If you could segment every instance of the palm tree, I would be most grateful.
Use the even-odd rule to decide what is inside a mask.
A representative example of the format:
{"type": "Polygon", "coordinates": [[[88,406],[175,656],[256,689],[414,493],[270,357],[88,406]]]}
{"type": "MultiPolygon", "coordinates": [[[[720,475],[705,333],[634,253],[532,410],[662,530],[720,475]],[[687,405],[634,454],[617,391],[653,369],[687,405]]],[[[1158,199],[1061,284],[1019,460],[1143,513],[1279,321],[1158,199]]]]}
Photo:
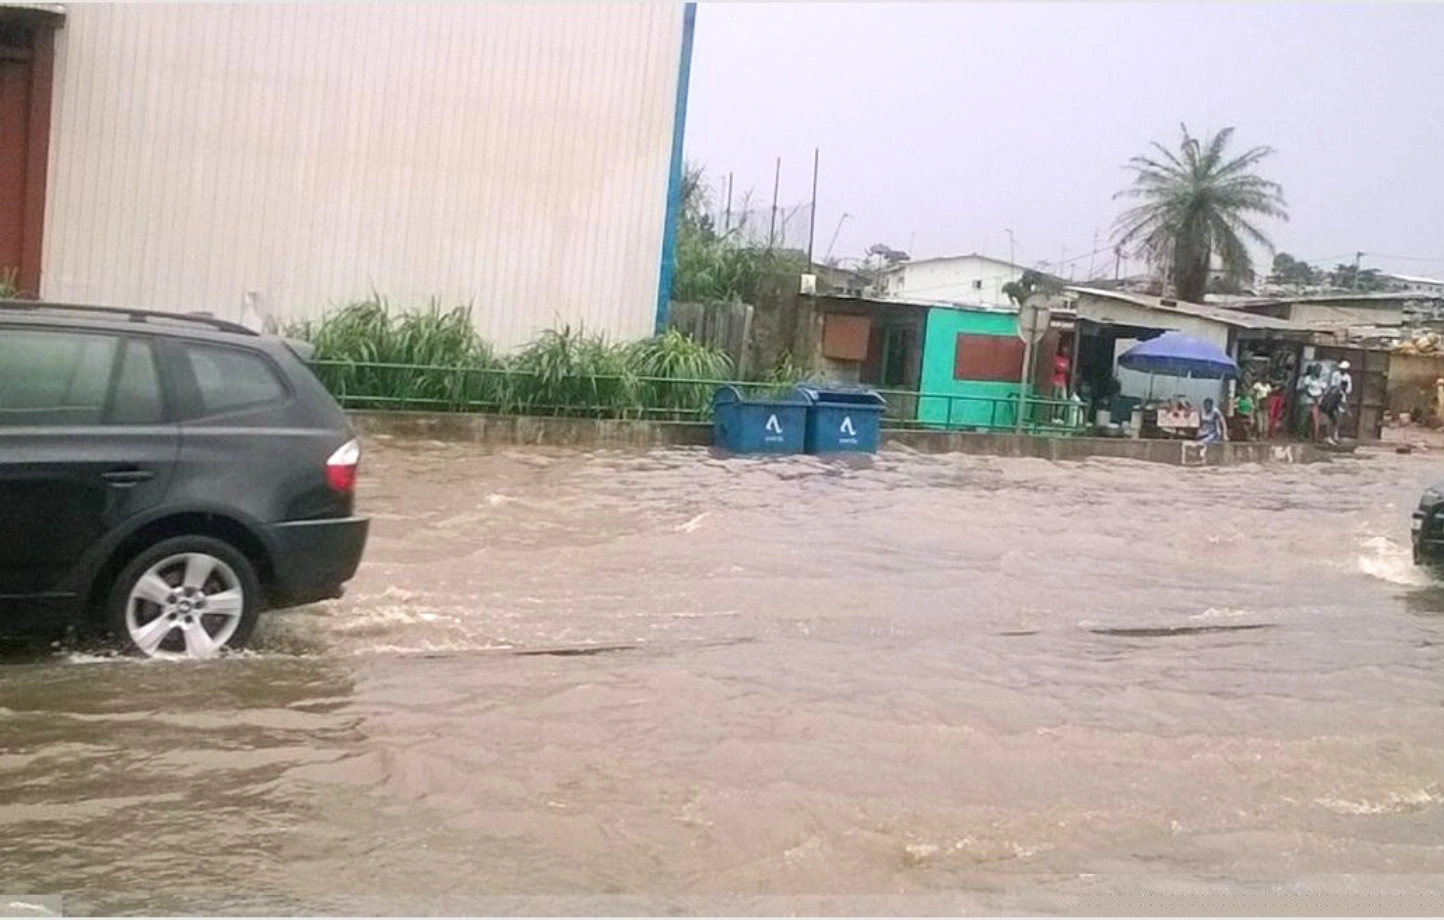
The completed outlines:
{"type": "Polygon", "coordinates": [[[1115,224],[1115,242],[1143,256],[1170,280],[1176,297],[1190,301],[1203,301],[1213,256],[1217,256],[1228,278],[1239,280],[1252,276],[1251,243],[1272,252],[1272,243],[1250,218],[1263,217],[1289,219],[1281,186],[1256,174],[1251,168],[1274,152],[1269,146],[1256,146],[1231,159],[1225,156],[1234,128],[1223,128],[1205,141],[1191,136],[1185,124],[1177,153],[1154,142],[1159,157],[1136,156],[1123,167],[1133,173],[1133,186],[1113,196],[1142,201],[1119,216],[1115,224]]]}

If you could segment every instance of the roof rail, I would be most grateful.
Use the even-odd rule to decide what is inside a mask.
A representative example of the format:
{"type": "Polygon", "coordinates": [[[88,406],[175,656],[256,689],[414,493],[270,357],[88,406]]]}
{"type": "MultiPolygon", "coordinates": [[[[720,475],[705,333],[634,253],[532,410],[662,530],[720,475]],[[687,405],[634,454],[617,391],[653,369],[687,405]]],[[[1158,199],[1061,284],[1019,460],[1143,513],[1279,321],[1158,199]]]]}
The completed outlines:
{"type": "Polygon", "coordinates": [[[256,331],[240,324],[218,319],[202,313],[182,314],[127,308],[55,303],[51,302],[8,299],[0,299],[0,311],[10,310],[37,313],[56,313],[80,315],[92,315],[99,318],[138,323],[197,325],[228,333],[255,336],[260,335],[256,331]]]}

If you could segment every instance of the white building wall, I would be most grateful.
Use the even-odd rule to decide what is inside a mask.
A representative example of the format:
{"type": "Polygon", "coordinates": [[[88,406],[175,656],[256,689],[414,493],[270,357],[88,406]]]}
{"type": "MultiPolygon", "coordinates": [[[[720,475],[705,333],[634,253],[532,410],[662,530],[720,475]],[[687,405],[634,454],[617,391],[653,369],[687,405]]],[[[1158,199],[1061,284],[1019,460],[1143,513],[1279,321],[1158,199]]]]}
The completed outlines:
{"type": "Polygon", "coordinates": [[[682,4],[396,4],[72,4],[58,42],[41,294],[47,299],[212,313],[246,322],[314,315],[377,290],[395,304],[470,304],[478,330],[504,348],[521,344],[545,327],[572,322],[625,339],[651,333],[656,305],[682,34],[682,4]]]}
{"type": "Polygon", "coordinates": [[[1444,281],[1431,278],[1417,276],[1386,273],[1382,277],[1397,286],[1400,291],[1411,293],[1444,294],[1444,281]]]}
{"type": "Polygon", "coordinates": [[[1002,291],[1003,286],[1022,277],[1023,269],[1001,262],[977,256],[964,256],[953,258],[931,259],[897,266],[882,277],[880,293],[891,298],[907,299],[938,300],[994,307],[1009,307],[1012,302],[1002,291]]]}

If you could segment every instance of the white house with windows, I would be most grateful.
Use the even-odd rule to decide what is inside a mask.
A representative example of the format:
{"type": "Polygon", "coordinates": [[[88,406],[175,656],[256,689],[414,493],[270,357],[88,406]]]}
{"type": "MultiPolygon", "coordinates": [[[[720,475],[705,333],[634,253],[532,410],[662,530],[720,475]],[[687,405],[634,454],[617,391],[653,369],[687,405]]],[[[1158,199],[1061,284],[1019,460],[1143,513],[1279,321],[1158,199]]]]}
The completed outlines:
{"type": "Polygon", "coordinates": [[[1396,288],[1399,292],[1444,295],[1444,280],[1426,277],[1393,273],[1383,273],[1381,277],[1392,287],[1396,288]]]}
{"type": "Polygon", "coordinates": [[[974,253],[966,255],[922,259],[898,264],[881,273],[874,293],[884,298],[906,300],[941,301],[975,306],[1002,307],[1011,306],[1011,301],[1003,291],[1004,285],[1021,277],[1025,269],[1009,262],[974,253]]]}

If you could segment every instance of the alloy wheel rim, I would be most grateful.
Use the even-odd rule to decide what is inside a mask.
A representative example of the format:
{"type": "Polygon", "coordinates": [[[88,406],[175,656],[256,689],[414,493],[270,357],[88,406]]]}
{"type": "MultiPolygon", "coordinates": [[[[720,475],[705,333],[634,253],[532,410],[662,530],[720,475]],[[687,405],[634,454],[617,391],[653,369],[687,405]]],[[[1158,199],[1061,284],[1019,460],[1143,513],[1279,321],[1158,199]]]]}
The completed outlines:
{"type": "Polygon", "coordinates": [[[166,557],[148,568],[131,589],[126,603],[125,624],[130,640],[140,652],[150,657],[205,659],[216,656],[235,634],[240,625],[245,603],[244,592],[233,569],[220,559],[205,553],[183,553],[166,557]]]}

